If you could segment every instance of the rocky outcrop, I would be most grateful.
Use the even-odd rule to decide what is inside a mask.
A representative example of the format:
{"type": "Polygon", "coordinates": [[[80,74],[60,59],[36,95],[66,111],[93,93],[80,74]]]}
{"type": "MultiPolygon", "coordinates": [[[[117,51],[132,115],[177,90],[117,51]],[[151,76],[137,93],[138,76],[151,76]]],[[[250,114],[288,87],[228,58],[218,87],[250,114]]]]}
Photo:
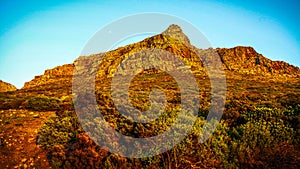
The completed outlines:
{"type": "Polygon", "coordinates": [[[0,81],[0,92],[3,92],[14,91],[18,89],[13,85],[9,83],[5,82],[1,80],[0,81]]]}
{"type": "Polygon", "coordinates": [[[25,83],[23,88],[21,89],[26,89],[51,83],[54,83],[58,81],[64,81],[70,83],[71,83],[71,79],[73,74],[74,65],[72,64],[65,64],[65,65],[54,67],[56,68],[50,69],[45,71],[43,75],[35,76],[33,80],[30,81],[25,83]]]}
{"type": "Polygon", "coordinates": [[[173,24],[171,25],[163,32],[162,31],[162,35],[165,35],[173,37],[173,38],[178,40],[182,42],[187,45],[190,44],[190,41],[188,37],[184,34],[182,30],[178,25],[173,24]]]}
{"type": "Polygon", "coordinates": [[[227,71],[231,71],[244,73],[251,74],[270,75],[283,76],[299,76],[300,72],[299,68],[282,61],[273,61],[256,52],[252,47],[248,47],[238,46],[239,47],[229,48],[218,48],[216,49],[219,54],[222,61],[224,65],[224,67],[227,71]]]}

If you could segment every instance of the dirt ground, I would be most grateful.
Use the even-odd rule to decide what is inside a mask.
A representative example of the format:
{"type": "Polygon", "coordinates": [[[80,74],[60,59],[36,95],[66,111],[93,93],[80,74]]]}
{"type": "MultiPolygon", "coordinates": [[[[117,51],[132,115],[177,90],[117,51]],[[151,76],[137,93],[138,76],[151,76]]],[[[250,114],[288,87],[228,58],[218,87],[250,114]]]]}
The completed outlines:
{"type": "Polygon", "coordinates": [[[36,144],[36,139],[41,125],[51,116],[55,116],[55,112],[37,112],[25,110],[0,110],[0,168],[51,168],[49,164],[47,159],[46,152],[37,145],[36,144]]]}

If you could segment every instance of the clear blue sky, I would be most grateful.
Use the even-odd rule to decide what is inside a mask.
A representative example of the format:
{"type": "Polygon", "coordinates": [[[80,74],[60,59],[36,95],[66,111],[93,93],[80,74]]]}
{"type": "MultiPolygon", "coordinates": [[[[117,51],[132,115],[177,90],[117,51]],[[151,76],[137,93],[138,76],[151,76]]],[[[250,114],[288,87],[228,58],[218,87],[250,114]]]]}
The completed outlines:
{"type": "Polygon", "coordinates": [[[43,74],[44,70],[67,63],[72,63],[80,54],[81,50],[89,38],[98,30],[113,21],[128,15],[144,12],[159,12],[176,16],[186,20],[198,28],[209,40],[213,47],[232,47],[240,45],[245,46],[252,46],[260,53],[273,60],[282,60],[300,67],[300,35],[299,26],[300,20],[299,3],[295,0],[288,1],[276,0],[271,1],[245,0],[243,1],[239,0],[227,1],[223,0],[209,1],[172,1],[156,0],[144,2],[142,1],[106,1],[91,0],[83,1],[53,0],[37,1],[29,0],[25,1],[7,0],[1,0],[0,6],[0,79],[6,81],[15,85],[19,88],[23,86],[24,82],[29,81],[36,75],[43,74]]]}

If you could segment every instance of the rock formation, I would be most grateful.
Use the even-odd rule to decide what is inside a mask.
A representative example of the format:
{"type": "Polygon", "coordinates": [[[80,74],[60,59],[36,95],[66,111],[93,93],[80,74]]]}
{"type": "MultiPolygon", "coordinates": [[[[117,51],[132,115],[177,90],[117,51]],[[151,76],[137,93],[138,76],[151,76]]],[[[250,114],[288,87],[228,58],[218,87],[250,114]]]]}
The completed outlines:
{"type": "Polygon", "coordinates": [[[240,73],[255,74],[265,75],[267,74],[277,76],[299,76],[300,74],[299,68],[282,61],[272,61],[261,54],[257,53],[252,47],[247,47],[237,46],[239,47],[229,48],[218,48],[216,49],[218,52],[220,56],[225,68],[229,71],[242,72],[240,73]]]}
{"type": "Polygon", "coordinates": [[[3,92],[14,91],[18,89],[13,85],[8,83],[1,80],[0,81],[0,92],[3,92]]]}
{"type": "Polygon", "coordinates": [[[35,76],[33,80],[30,81],[25,83],[23,89],[33,88],[34,87],[52,83],[59,81],[63,81],[71,83],[71,77],[72,79],[74,65],[72,64],[65,64],[65,65],[54,67],[56,68],[50,69],[45,71],[43,75],[35,76]]]}

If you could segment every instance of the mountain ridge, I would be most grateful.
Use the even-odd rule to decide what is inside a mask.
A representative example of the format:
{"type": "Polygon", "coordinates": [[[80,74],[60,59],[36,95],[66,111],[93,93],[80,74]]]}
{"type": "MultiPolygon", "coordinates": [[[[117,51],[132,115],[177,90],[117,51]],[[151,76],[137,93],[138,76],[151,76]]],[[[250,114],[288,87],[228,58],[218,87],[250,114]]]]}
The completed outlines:
{"type": "MultiPolygon", "coordinates": [[[[21,89],[27,89],[42,85],[45,85],[49,83],[54,83],[58,81],[68,81],[70,84],[73,73],[75,64],[80,60],[90,59],[89,64],[97,64],[92,62],[98,59],[99,61],[99,56],[109,54],[115,55],[115,58],[121,57],[137,51],[142,49],[149,48],[157,47],[170,52],[175,52],[174,48],[181,43],[188,48],[193,47],[190,43],[189,38],[184,34],[182,29],[178,25],[172,24],[164,31],[160,34],[147,38],[139,42],[120,47],[107,53],[103,53],[95,54],[88,56],[81,56],[71,64],[66,64],[49,69],[45,70],[44,74],[36,76],[30,81],[25,83],[21,89]],[[169,39],[173,40],[175,39],[174,43],[176,43],[175,47],[171,45],[164,45],[169,39]]],[[[225,72],[237,72],[241,73],[262,75],[273,76],[287,76],[300,77],[300,69],[297,67],[287,63],[283,61],[273,61],[256,52],[254,48],[249,46],[238,46],[231,48],[217,48],[215,49],[219,55],[223,65],[225,72]]],[[[114,59],[113,57],[107,62],[111,63],[114,59]]],[[[180,55],[181,53],[176,54],[180,55]]]]}
{"type": "MultiPolygon", "coordinates": [[[[216,52],[217,51],[221,58],[222,63],[226,72],[230,71],[231,72],[235,71],[237,72],[262,75],[264,74],[269,76],[273,75],[282,76],[291,76],[300,77],[300,71],[299,67],[295,66],[283,61],[273,61],[256,52],[252,47],[238,46],[231,48],[216,48],[216,52]],[[251,57],[247,56],[247,52],[249,50],[256,54],[251,57]],[[235,52],[237,54],[231,54],[235,52]],[[246,59],[243,62],[242,59],[246,59]],[[259,58],[259,61],[256,59],[259,58]]],[[[55,81],[55,78],[63,78],[67,76],[73,76],[74,63],[70,64],[64,64],[59,66],[53,67],[55,68],[45,70],[44,74],[36,76],[30,81],[25,83],[21,89],[26,89],[34,87],[40,85],[44,85],[51,82],[55,81]]]]}

